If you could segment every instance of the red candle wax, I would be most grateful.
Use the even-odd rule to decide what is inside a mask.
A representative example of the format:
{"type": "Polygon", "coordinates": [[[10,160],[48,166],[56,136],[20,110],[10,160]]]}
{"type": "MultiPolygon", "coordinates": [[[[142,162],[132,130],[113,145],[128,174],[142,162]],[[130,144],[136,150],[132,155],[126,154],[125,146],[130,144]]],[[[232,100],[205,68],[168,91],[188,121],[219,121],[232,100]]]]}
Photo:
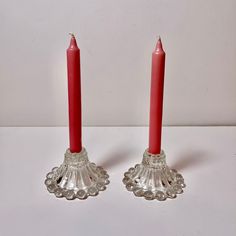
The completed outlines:
{"type": "Polygon", "coordinates": [[[150,112],[149,135],[149,153],[154,154],[160,154],[161,150],[161,143],[162,121],[163,99],[164,80],[165,62],[165,53],[163,49],[161,39],[159,38],[154,51],[152,54],[152,62],[151,85],[151,89],[150,108],[150,112]]]}
{"type": "Polygon", "coordinates": [[[81,151],[82,147],[81,134],[82,136],[81,107],[81,93],[80,70],[80,51],[77,45],[74,35],[72,35],[69,47],[67,50],[67,59],[68,81],[68,90],[69,112],[69,130],[70,146],[70,150],[73,154],[74,152],[78,153],[81,151]]]}

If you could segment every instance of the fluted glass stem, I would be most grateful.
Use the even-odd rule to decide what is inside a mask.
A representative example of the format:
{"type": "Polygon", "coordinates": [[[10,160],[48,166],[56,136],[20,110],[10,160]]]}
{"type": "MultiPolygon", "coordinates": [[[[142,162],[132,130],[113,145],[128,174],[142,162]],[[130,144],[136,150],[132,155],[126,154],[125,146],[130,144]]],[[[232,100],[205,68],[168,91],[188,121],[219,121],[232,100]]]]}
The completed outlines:
{"type": "Polygon", "coordinates": [[[162,201],[168,198],[175,198],[178,194],[182,193],[185,186],[184,180],[181,174],[177,173],[177,171],[168,167],[166,163],[166,157],[164,151],[161,151],[161,153],[156,155],[150,154],[147,149],[144,153],[142,163],[136,165],[133,169],[132,167],[126,172],[124,174],[123,182],[126,186],[127,190],[132,191],[136,197],[143,197],[148,200],[156,199],[162,201]]]}
{"type": "Polygon", "coordinates": [[[76,198],[81,199],[85,199],[89,196],[95,196],[101,191],[105,190],[106,186],[109,182],[109,176],[105,170],[101,167],[97,166],[89,161],[85,148],[82,148],[82,151],[79,153],[71,153],[69,149],[66,150],[64,161],[62,165],[58,169],[58,167],[53,168],[51,172],[48,173],[45,182],[47,188],[50,193],[54,193],[57,198],[64,197],[69,200],[75,199],[76,198]]]}

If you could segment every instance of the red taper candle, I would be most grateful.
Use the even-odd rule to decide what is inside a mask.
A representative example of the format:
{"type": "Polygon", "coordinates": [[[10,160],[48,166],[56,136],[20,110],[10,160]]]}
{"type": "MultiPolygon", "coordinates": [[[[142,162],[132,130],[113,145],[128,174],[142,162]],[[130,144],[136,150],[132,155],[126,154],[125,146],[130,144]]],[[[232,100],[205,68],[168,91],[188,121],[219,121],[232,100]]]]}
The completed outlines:
{"type": "Polygon", "coordinates": [[[149,135],[149,153],[154,154],[160,154],[161,150],[161,143],[162,121],[163,99],[164,80],[165,62],[165,53],[163,49],[161,39],[159,38],[157,42],[156,47],[153,53],[152,54],[152,62],[151,85],[150,108],[150,112],[149,135]]]}
{"type": "Polygon", "coordinates": [[[80,51],[77,45],[75,37],[72,33],[71,35],[71,39],[69,47],[67,50],[67,59],[68,81],[68,89],[69,111],[69,129],[70,147],[70,151],[73,153],[78,153],[81,151],[82,147],[82,143],[81,138],[82,132],[81,109],[81,83],[80,79],[81,75],[80,70],[80,51]]]}

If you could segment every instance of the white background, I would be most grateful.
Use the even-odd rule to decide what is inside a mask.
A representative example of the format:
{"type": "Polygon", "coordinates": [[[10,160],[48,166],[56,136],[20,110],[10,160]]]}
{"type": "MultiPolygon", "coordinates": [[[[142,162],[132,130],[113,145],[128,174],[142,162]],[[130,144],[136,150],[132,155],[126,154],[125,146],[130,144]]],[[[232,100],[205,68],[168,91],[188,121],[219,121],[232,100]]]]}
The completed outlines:
{"type": "MultiPolygon", "coordinates": [[[[25,0],[18,1],[0,0],[0,126],[64,126],[68,124],[66,59],[65,52],[69,42],[69,32],[75,32],[81,49],[83,108],[83,124],[94,126],[134,126],[148,125],[151,54],[157,39],[160,34],[167,54],[164,107],[164,125],[236,125],[236,0],[152,0],[77,0],[73,1],[25,0]]],[[[130,167],[141,162],[143,151],[147,148],[148,138],[148,127],[83,127],[83,144],[87,150],[91,161],[104,167],[109,173],[111,182],[99,196],[82,201],[69,202],[64,199],[56,199],[53,195],[48,193],[44,184],[45,177],[52,167],[60,165],[63,160],[63,154],[68,146],[68,127],[32,128],[5,128],[0,128],[0,175],[1,179],[0,194],[0,236],[26,235],[56,235],[60,236],[71,235],[151,235],[174,236],[181,235],[232,236],[236,235],[236,190],[235,186],[236,142],[236,127],[167,127],[163,129],[162,147],[166,152],[168,165],[183,174],[187,186],[177,199],[163,202],[149,201],[135,197],[127,191],[122,183],[123,173],[130,167]]]]}
{"type": "Polygon", "coordinates": [[[202,0],[195,1],[187,0],[155,0],[151,1],[123,0],[116,1],[106,0],[96,0],[54,1],[42,0],[38,1],[26,0],[17,1],[0,0],[0,126],[62,126],[67,125],[67,83],[65,51],[69,43],[69,37],[68,33],[72,31],[76,34],[81,51],[82,63],[83,119],[84,125],[148,125],[151,54],[158,35],[162,36],[163,43],[167,54],[166,71],[164,113],[164,125],[236,125],[236,26],[236,1],[202,0]]]}

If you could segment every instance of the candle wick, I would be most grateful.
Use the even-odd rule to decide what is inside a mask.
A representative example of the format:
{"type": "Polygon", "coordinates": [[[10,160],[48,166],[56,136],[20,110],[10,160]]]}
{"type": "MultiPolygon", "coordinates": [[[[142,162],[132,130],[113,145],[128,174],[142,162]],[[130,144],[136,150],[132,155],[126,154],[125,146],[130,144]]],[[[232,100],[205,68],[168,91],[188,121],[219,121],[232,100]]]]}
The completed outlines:
{"type": "Polygon", "coordinates": [[[72,35],[70,36],[75,37],[75,35],[74,34],[70,32],[69,35],[72,35]]]}

